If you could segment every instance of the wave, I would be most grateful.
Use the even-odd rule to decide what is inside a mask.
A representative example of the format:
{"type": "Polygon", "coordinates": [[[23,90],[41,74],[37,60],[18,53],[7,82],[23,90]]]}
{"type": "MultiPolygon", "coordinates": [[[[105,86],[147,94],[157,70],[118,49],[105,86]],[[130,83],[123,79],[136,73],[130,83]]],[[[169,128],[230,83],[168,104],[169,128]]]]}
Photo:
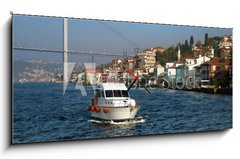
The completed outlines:
{"type": "Polygon", "coordinates": [[[88,122],[100,124],[105,124],[120,125],[130,125],[134,124],[143,123],[145,122],[145,119],[142,117],[135,117],[137,118],[121,121],[105,120],[96,119],[92,119],[88,120],[88,122]]]}

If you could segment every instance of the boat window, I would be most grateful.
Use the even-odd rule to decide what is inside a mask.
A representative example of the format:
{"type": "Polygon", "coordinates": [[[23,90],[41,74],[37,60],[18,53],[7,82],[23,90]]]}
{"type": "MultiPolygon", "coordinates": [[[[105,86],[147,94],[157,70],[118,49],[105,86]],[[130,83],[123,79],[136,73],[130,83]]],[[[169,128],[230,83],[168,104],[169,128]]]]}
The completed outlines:
{"type": "Polygon", "coordinates": [[[119,90],[115,90],[113,91],[114,93],[114,97],[123,97],[121,95],[121,91],[119,90]]]}
{"type": "Polygon", "coordinates": [[[96,98],[101,97],[100,91],[98,90],[96,90],[96,95],[94,96],[98,97],[96,98]]]}
{"type": "Polygon", "coordinates": [[[122,97],[129,97],[128,92],[125,90],[120,91],[122,92],[122,97]]]}
{"type": "Polygon", "coordinates": [[[106,97],[113,97],[113,93],[112,90],[106,90],[105,93],[106,97]]]}
{"type": "Polygon", "coordinates": [[[106,97],[104,95],[104,91],[101,91],[101,97],[105,98],[103,97],[106,97]]]}

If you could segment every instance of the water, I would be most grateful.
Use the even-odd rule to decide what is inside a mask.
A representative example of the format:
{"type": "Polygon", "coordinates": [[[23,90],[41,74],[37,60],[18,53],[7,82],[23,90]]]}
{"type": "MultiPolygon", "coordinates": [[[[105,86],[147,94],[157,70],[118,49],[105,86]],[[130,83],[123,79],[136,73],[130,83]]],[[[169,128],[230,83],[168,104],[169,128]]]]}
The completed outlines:
{"type": "Polygon", "coordinates": [[[90,113],[86,110],[94,93],[90,87],[86,87],[87,97],[82,97],[80,90],[76,89],[74,84],[69,85],[65,95],[63,97],[62,84],[58,83],[25,83],[23,84],[15,83],[13,89],[14,94],[13,99],[13,143],[28,143],[33,142],[56,141],[81,139],[100,138],[125,136],[148,135],[154,134],[175,133],[186,132],[203,131],[220,130],[232,127],[232,96],[226,95],[217,95],[186,91],[174,90],[167,90],[159,89],[151,90],[153,94],[149,95],[145,90],[136,89],[130,91],[130,95],[139,103],[141,108],[135,120],[117,123],[115,122],[107,122],[97,121],[90,118],[90,113]]]}

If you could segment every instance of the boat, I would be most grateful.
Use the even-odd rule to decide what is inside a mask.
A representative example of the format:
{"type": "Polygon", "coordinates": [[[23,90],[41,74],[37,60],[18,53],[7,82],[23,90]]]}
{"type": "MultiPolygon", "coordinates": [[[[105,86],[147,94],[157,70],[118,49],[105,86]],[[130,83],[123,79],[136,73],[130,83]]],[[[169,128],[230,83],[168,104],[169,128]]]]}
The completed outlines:
{"type": "Polygon", "coordinates": [[[140,106],[136,103],[135,99],[132,99],[129,94],[129,91],[133,85],[136,81],[139,81],[142,86],[150,93],[147,89],[132,72],[128,70],[128,71],[134,78],[134,80],[128,88],[126,87],[124,83],[100,83],[94,86],[94,99],[93,97],[91,106],[88,106],[88,111],[91,112],[91,117],[94,118],[102,120],[121,121],[134,119],[136,115],[140,108],[140,106]]]}

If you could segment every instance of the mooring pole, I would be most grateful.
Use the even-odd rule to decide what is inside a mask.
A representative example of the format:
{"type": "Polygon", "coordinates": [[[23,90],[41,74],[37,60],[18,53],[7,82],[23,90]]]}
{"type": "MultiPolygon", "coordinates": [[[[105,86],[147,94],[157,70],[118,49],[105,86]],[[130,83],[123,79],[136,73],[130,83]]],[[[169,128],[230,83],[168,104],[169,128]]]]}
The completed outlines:
{"type": "Polygon", "coordinates": [[[68,82],[68,78],[69,80],[68,75],[68,19],[66,18],[64,18],[64,53],[63,57],[64,65],[64,69],[63,76],[64,76],[63,78],[64,82],[68,82]]]}

